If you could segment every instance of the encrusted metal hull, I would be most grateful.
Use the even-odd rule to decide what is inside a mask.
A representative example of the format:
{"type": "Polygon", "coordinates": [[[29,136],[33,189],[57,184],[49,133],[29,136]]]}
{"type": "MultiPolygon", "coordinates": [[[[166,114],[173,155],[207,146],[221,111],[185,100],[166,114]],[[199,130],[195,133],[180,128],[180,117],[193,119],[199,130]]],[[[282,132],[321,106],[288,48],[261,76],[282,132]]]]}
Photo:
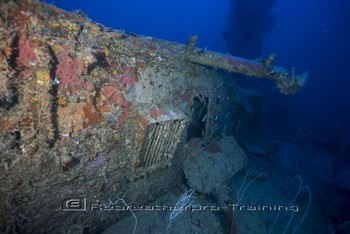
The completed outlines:
{"type": "Polygon", "coordinates": [[[216,62],[209,63],[210,52],[197,49],[190,45],[183,45],[115,30],[96,24],[80,13],[69,13],[50,5],[34,1],[7,1],[1,4],[0,28],[1,32],[0,77],[0,171],[0,232],[39,233],[64,232],[71,225],[79,225],[92,232],[128,214],[116,213],[112,215],[102,210],[94,212],[71,212],[62,210],[66,199],[83,196],[87,201],[87,208],[93,203],[103,204],[121,197],[133,204],[151,201],[183,182],[180,164],[186,156],[184,146],[189,136],[201,138],[207,143],[240,129],[244,124],[234,120],[243,113],[250,114],[241,107],[238,90],[224,82],[230,82],[229,74],[214,69],[218,58],[223,59],[229,67],[217,67],[225,70],[255,75],[254,70],[274,78],[274,71],[283,71],[277,78],[289,78],[289,74],[279,68],[258,64],[246,66],[233,63],[238,59],[212,53],[216,62]]]}

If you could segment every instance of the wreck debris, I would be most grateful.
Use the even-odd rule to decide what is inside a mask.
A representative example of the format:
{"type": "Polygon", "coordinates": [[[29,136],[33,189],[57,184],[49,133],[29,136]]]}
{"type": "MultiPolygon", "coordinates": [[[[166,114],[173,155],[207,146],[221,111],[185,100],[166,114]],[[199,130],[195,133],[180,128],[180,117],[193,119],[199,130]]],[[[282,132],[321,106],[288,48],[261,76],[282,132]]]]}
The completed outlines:
{"type": "Polygon", "coordinates": [[[218,69],[221,69],[229,72],[236,73],[259,78],[265,78],[277,81],[276,82],[276,88],[278,88],[281,93],[286,94],[293,94],[299,91],[305,84],[307,77],[307,71],[301,75],[290,74],[287,70],[281,67],[271,66],[273,59],[269,59],[263,63],[234,56],[228,55],[224,55],[219,53],[198,49],[194,53],[190,54],[187,59],[188,61],[193,63],[207,66],[218,69]]]}
{"type": "Polygon", "coordinates": [[[264,59],[263,63],[265,70],[269,71],[270,69],[271,71],[273,61],[275,60],[276,56],[275,54],[272,54],[268,56],[268,57],[264,59]]]}
{"type": "Polygon", "coordinates": [[[229,180],[233,176],[247,164],[247,156],[234,139],[230,137],[224,137],[213,147],[201,148],[183,162],[183,171],[189,183],[189,185],[199,192],[205,194],[214,194],[216,190],[227,180],[229,180]],[[212,169],[216,167],[216,171],[212,169]]]}
{"type": "Polygon", "coordinates": [[[287,69],[276,66],[271,66],[273,60],[273,56],[266,62],[271,64],[269,65],[263,62],[259,62],[238,57],[205,50],[194,47],[196,40],[196,35],[190,38],[188,45],[183,45],[175,43],[171,43],[156,39],[142,38],[134,36],[134,39],[141,42],[147,48],[152,48],[149,50],[141,49],[137,50],[137,46],[133,44],[127,44],[122,42],[123,46],[115,49],[118,53],[130,56],[134,56],[162,64],[168,64],[175,60],[186,61],[191,63],[209,67],[215,69],[220,69],[232,73],[236,73],[249,76],[274,80],[276,81],[276,87],[284,94],[293,94],[299,91],[305,84],[307,76],[307,71],[301,75],[290,74],[287,69]],[[128,51],[125,48],[135,48],[128,51]]]}
{"type": "Polygon", "coordinates": [[[140,155],[141,161],[141,166],[146,167],[156,166],[161,163],[169,163],[173,156],[175,152],[176,148],[186,124],[186,120],[171,120],[173,121],[168,121],[153,123],[148,125],[144,143],[143,144],[143,148],[140,155]]]}
{"type": "Polygon", "coordinates": [[[189,40],[187,44],[186,52],[189,53],[193,53],[193,52],[195,48],[195,44],[198,38],[198,36],[196,35],[192,35],[189,39],[189,40]]]}
{"type": "Polygon", "coordinates": [[[184,156],[180,153],[186,141],[186,134],[196,128],[195,138],[199,137],[206,148],[206,153],[220,153],[218,148],[209,143],[240,127],[239,122],[226,123],[220,120],[235,119],[237,107],[243,103],[238,97],[236,88],[225,85],[224,81],[229,78],[229,74],[216,71],[217,69],[276,80],[284,93],[294,93],[302,84],[297,75],[290,75],[284,69],[238,58],[195,48],[195,36],[185,45],[111,29],[93,22],[81,14],[69,13],[39,1],[8,0],[0,5],[0,132],[0,232],[45,233],[65,232],[70,229],[59,231],[61,227],[80,225],[81,230],[87,227],[91,233],[106,223],[122,219],[126,214],[109,215],[91,212],[65,213],[62,209],[62,201],[70,197],[85,196],[89,201],[127,197],[130,204],[140,201],[148,202],[177,185],[184,182],[180,166],[184,156]],[[200,104],[196,114],[193,106],[200,104]]]}

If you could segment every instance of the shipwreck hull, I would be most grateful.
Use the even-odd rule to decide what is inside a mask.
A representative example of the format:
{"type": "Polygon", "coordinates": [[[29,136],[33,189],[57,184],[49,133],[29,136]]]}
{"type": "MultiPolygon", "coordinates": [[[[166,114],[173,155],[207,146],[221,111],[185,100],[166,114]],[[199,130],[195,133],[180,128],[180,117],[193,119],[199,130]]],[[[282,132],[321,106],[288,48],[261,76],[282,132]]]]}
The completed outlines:
{"type": "MultiPolygon", "coordinates": [[[[128,204],[146,203],[184,182],[180,164],[186,155],[184,145],[192,138],[202,138],[206,144],[239,130],[242,123],[234,120],[244,113],[251,114],[253,110],[244,112],[238,90],[226,83],[230,80],[229,74],[212,68],[193,55],[192,45],[183,45],[111,29],[93,22],[79,12],[69,13],[50,5],[34,1],[5,1],[0,10],[1,49],[0,60],[0,171],[0,227],[2,232],[39,233],[64,232],[75,226],[93,232],[125,216],[129,212],[116,212],[112,214],[104,211],[83,212],[62,210],[68,198],[86,198],[88,210],[90,203],[108,204],[109,200],[124,198],[128,204]]],[[[233,64],[238,72],[258,76],[256,72],[266,73],[272,79],[275,73],[262,64],[256,64],[251,69],[231,62],[230,69],[218,68],[231,71],[233,64]]],[[[278,69],[283,72],[278,77],[285,79],[288,72],[278,69]]],[[[198,50],[196,55],[203,56],[198,50]]]]}

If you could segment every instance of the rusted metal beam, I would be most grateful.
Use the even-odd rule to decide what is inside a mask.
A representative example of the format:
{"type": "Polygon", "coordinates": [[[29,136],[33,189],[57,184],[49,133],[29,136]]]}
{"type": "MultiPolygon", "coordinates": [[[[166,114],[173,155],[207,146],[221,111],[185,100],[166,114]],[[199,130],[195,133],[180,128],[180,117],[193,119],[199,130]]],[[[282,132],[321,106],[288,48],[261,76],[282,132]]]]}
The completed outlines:
{"type": "Polygon", "coordinates": [[[275,80],[276,84],[276,88],[278,88],[281,93],[286,94],[293,94],[300,90],[304,85],[306,81],[307,76],[307,72],[305,72],[301,75],[296,75],[293,70],[291,73],[286,69],[281,67],[275,66],[271,66],[274,59],[274,55],[270,56],[262,62],[255,61],[242,58],[230,55],[223,54],[201,49],[195,49],[192,53],[188,53],[187,58],[188,61],[197,64],[203,65],[214,68],[219,69],[230,72],[260,78],[264,78],[268,79],[275,80]]]}
{"type": "Polygon", "coordinates": [[[194,46],[198,36],[191,36],[187,45],[162,40],[154,38],[140,36],[124,32],[128,40],[118,42],[118,47],[114,47],[116,51],[124,55],[132,57],[133,56],[147,60],[150,60],[161,65],[162,64],[170,64],[170,63],[182,61],[204,66],[214,69],[219,69],[227,72],[240,74],[260,78],[274,80],[277,89],[284,94],[294,94],[300,90],[305,84],[307,76],[307,71],[300,75],[294,74],[294,71],[290,72],[284,68],[271,65],[275,57],[273,54],[261,62],[246,59],[230,55],[197,48],[194,46]],[[142,47],[130,42],[133,39],[138,41],[142,47]]]}

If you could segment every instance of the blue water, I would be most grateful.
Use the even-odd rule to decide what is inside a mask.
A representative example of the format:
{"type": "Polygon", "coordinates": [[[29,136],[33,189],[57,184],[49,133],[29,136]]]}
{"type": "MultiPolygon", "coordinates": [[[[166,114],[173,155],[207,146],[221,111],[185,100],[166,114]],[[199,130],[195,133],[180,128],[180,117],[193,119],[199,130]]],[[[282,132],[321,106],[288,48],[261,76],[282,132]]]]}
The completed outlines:
{"type": "MultiPolygon", "coordinates": [[[[334,196],[335,201],[340,196],[345,212],[325,210],[325,215],[334,219],[334,226],[340,225],[350,219],[350,201],[343,196],[349,197],[349,188],[341,184],[350,180],[350,156],[350,73],[350,2],[346,0],[331,1],[327,0],[221,0],[214,1],[204,0],[179,0],[175,1],[149,0],[114,1],[110,0],[89,1],[83,0],[69,1],[55,1],[54,5],[70,11],[81,9],[93,20],[110,27],[144,35],[185,43],[192,34],[199,35],[199,40],[197,46],[224,53],[229,52],[234,55],[254,59],[258,57],[266,57],[272,53],[278,54],[275,64],[290,69],[294,69],[296,73],[309,72],[309,77],[305,88],[295,95],[285,96],[277,93],[273,87],[268,86],[268,94],[266,98],[268,129],[283,131],[299,138],[299,142],[312,142],[313,148],[307,152],[313,156],[319,153],[318,161],[313,163],[314,157],[308,157],[308,153],[303,154],[304,165],[313,165],[317,168],[295,168],[295,172],[303,175],[311,181],[320,173],[325,173],[328,180],[322,189],[322,181],[315,182],[319,189],[318,199],[322,204],[322,196],[334,196]],[[335,190],[331,193],[326,193],[327,186],[333,183],[335,190]],[[332,162],[330,168],[321,162],[332,162]]],[[[287,165],[289,162],[287,158],[280,163],[287,165]]],[[[293,149],[288,150],[289,145],[284,148],[290,153],[293,149]]],[[[324,233],[330,233],[326,226],[324,233]]]]}
{"type": "MultiPolygon", "coordinates": [[[[263,35],[263,42],[260,53],[253,57],[265,57],[273,52],[277,54],[276,64],[290,69],[294,66],[297,73],[309,70],[309,79],[305,90],[294,96],[281,96],[278,104],[287,115],[291,117],[290,121],[301,127],[317,122],[325,128],[332,128],[341,134],[346,144],[349,144],[350,94],[350,81],[347,71],[349,64],[350,40],[350,17],[348,13],[350,9],[350,3],[344,0],[340,1],[300,0],[264,0],[258,1],[220,0],[216,1],[202,0],[188,0],[168,1],[156,0],[110,1],[106,0],[92,1],[77,0],[75,1],[57,1],[53,3],[63,9],[72,10],[81,9],[93,20],[116,29],[122,29],[136,33],[186,43],[190,35],[195,34],[199,36],[198,46],[221,52],[227,52],[227,42],[223,37],[224,30],[234,26],[228,22],[228,17],[234,2],[247,2],[243,10],[256,12],[256,14],[265,14],[263,5],[274,3],[268,14],[273,14],[275,19],[271,29],[263,35]]],[[[249,38],[260,37],[259,29],[249,34],[249,38]]],[[[254,21],[254,16],[250,16],[249,22],[254,21]]],[[[248,20],[242,20],[244,24],[248,20]]],[[[249,23],[246,27],[252,27],[249,23]]]]}

